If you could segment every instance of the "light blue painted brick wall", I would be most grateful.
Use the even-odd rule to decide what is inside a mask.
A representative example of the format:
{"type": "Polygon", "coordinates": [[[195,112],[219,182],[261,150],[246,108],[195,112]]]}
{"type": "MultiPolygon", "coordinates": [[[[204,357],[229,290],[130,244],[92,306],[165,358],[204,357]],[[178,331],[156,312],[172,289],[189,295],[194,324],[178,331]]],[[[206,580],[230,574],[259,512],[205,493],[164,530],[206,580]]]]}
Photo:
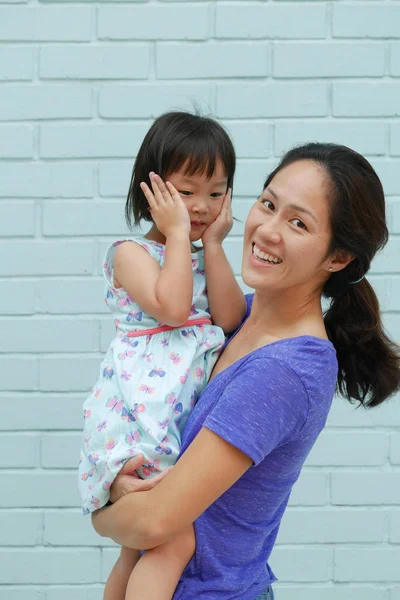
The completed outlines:
{"type": "MultiPolygon", "coordinates": [[[[79,512],[75,468],[79,448],[82,402],[97,373],[99,363],[113,332],[103,301],[100,265],[106,244],[127,232],[122,214],[133,158],[153,118],[166,110],[197,105],[221,119],[233,137],[239,158],[234,200],[235,214],[243,220],[266,175],[284,151],[296,143],[309,140],[334,141],[350,145],[367,156],[381,175],[387,195],[391,239],[385,251],[374,261],[370,278],[380,297],[388,332],[400,342],[400,0],[318,0],[310,1],[180,0],[82,1],[0,0],[0,409],[0,600],[101,600],[101,589],[117,553],[116,545],[97,536],[79,512]]],[[[372,412],[356,411],[338,399],[294,491],[270,562],[281,581],[276,586],[277,600],[400,600],[400,398],[372,412]]],[[[243,223],[237,221],[225,246],[239,277],[243,223]]]]}

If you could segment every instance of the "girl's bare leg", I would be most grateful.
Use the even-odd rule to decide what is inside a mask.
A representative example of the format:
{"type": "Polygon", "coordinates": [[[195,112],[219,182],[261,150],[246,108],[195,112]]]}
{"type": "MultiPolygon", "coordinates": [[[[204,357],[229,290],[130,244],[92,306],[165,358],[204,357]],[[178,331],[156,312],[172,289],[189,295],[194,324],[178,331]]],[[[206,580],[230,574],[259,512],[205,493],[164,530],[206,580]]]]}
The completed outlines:
{"type": "Polygon", "coordinates": [[[191,526],[164,544],[148,551],[142,556],[133,570],[128,583],[125,600],[171,600],[182,573],[185,567],[194,553],[195,549],[195,535],[193,526],[191,526]]]}
{"type": "Polygon", "coordinates": [[[140,557],[140,551],[124,547],[122,547],[119,558],[117,560],[111,572],[106,584],[104,594],[104,600],[125,600],[126,593],[128,582],[134,568],[140,557]]]}

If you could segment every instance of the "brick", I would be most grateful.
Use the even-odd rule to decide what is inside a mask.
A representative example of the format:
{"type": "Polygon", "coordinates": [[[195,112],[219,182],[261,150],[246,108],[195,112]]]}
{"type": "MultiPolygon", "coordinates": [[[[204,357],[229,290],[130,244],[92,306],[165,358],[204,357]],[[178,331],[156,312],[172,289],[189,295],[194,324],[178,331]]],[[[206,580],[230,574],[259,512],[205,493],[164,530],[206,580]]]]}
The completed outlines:
{"type": "Polygon", "coordinates": [[[278,544],[321,544],[369,542],[384,542],[387,527],[385,511],[368,509],[361,510],[325,507],[321,509],[313,508],[311,509],[288,509],[283,518],[278,537],[278,544]]]}
{"type": "Polygon", "coordinates": [[[91,519],[87,515],[83,516],[80,510],[50,510],[44,512],[44,544],[54,546],[115,546],[114,542],[110,539],[101,537],[96,533],[91,524],[91,519]]]}
{"type": "Polygon", "coordinates": [[[0,203],[0,237],[17,236],[33,236],[35,232],[35,207],[34,202],[9,201],[11,202],[4,201],[0,203]]]}
{"type": "MultiPolygon", "coordinates": [[[[49,280],[43,279],[37,282],[37,291],[38,299],[37,312],[53,314],[83,314],[110,313],[104,301],[104,278],[69,279],[53,279],[49,280]]],[[[1,281],[0,283],[0,295],[1,293],[1,281]]]]}
{"type": "Polygon", "coordinates": [[[98,39],[125,40],[201,40],[206,39],[208,32],[208,5],[199,6],[189,4],[185,6],[165,6],[161,5],[153,6],[149,5],[130,7],[105,7],[98,10],[98,39]]]}
{"type": "Polygon", "coordinates": [[[395,311],[397,306],[396,301],[396,296],[395,296],[397,289],[397,284],[400,284],[399,280],[394,277],[379,275],[368,275],[368,280],[374,289],[379,300],[380,310],[383,311],[395,311]]]}
{"type": "Polygon", "coordinates": [[[300,477],[293,487],[293,491],[290,498],[289,504],[292,506],[321,506],[326,504],[328,500],[328,477],[325,473],[319,472],[319,473],[303,471],[300,477]]]}
{"type": "Polygon", "coordinates": [[[40,511],[26,510],[0,510],[0,546],[34,546],[42,544],[43,538],[43,515],[40,511]]]}
{"type": "Polygon", "coordinates": [[[264,121],[226,121],[223,124],[232,138],[237,158],[262,158],[271,156],[272,138],[272,125],[264,121]]]}
{"type": "MultiPolygon", "coordinates": [[[[238,160],[237,163],[236,173],[234,187],[235,194],[251,197],[253,201],[261,194],[266,179],[269,174],[277,164],[277,159],[263,160],[256,160],[238,160]]],[[[242,251],[240,251],[240,255],[236,264],[238,268],[240,268],[242,256],[242,251]]]]}
{"type": "Polygon", "coordinates": [[[399,37],[400,7],[393,4],[384,4],[380,2],[356,3],[343,3],[333,5],[332,27],[333,37],[366,38],[382,38],[399,37]]]}
{"type": "Polygon", "coordinates": [[[119,549],[111,548],[102,548],[102,568],[101,566],[102,573],[102,582],[106,582],[113,566],[117,559],[120,553],[119,549]]]}
{"type": "Polygon", "coordinates": [[[82,442],[82,433],[70,433],[60,432],[43,436],[41,442],[41,450],[40,454],[41,466],[44,468],[76,468],[78,463],[80,450],[82,442]]]}
{"type": "Polygon", "coordinates": [[[73,197],[80,198],[91,198],[93,191],[93,166],[81,164],[42,164],[38,163],[20,164],[4,164],[0,166],[0,196],[9,197],[31,197],[45,198],[54,197],[69,198],[73,197]]]}
{"type": "Polygon", "coordinates": [[[274,150],[276,155],[281,155],[296,145],[313,141],[323,141],[346,145],[350,147],[364,155],[386,155],[386,139],[387,127],[385,122],[381,121],[340,120],[336,119],[330,121],[310,119],[303,121],[286,121],[280,120],[275,123],[275,143],[274,150]]]}
{"type": "Polygon", "coordinates": [[[41,240],[29,241],[21,240],[19,241],[0,241],[0,253],[7,253],[9,259],[2,266],[3,276],[34,275],[83,275],[93,272],[93,245],[91,241],[67,241],[63,240],[45,241],[41,240]]]}
{"type": "Polygon", "coordinates": [[[400,573],[398,566],[400,559],[400,548],[337,548],[335,552],[335,581],[368,582],[375,582],[400,581],[400,573]]]}
{"type": "Polygon", "coordinates": [[[40,391],[65,392],[75,392],[77,391],[87,393],[91,389],[98,378],[100,370],[100,365],[102,360],[102,356],[80,356],[76,355],[73,357],[54,357],[40,358],[39,363],[40,391]]]}
{"type": "Polygon", "coordinates": [[[390,453],[391,463],[394,464],[400,464],[400,433],[392,433],[391,436],[391,446],[390,453]]]}
{"type": "Polygon", "coordinates": [[[131,178],[133,163],[132,161],[127,162],[123,161],[115,161],[108,163],[102,163],[99,167],[99,187],[100,195],[104,197],[113,196],[119,197],[127,195],[131,178]]]}
{"type": "Polygon", "coordinates": [[[101,331],[101,339],[100,348],[103,353],[106,353],[109,347],[111,342],[115,336],[115,326],[113,321],[109,318],[106,320],[102,320],[100,325],[101,331]]]}
{"type": "Polygon", "coordinates": [[[17,315],[32,314],[35,309],[35,292],[33,283],[28,281],[8,280],[0,280],[0,297],[2,298],[1,309],[2,315],[16,314],[17,315]]]}
{"type": "Polygon", "coordinates": [[[17,322],[13,319],[4,319],[0,321],[0,352],[18,352],[31,353],[54,352],[90,352],[98,349],[98,334],[99,327],[97,321],[90,319],[78,319],[43,318],[21,317],[17,322]]]}
{"type": "MultiPolygon", "coordinates": [[[[90,587],[82,586],[69,586],[71,587],[59,586],[53,588],[49,586],[46,587],[46,600],[71,600],[72,597],[75,600],[103,600],[103,591],[104,586],[100,587],[95,585],[90,587]]],[[[70,0],[63,0],[68,1],[70,0]]]]}
{"type": "Polygon", "coordinates": [[[323,431],[312,450],[306,462],[308,466],[377,466],[385,464],[388,454],[388,438],[385,433],[377,432],[368,432],[364,433],[323,431]]]}
{"type": "Polygon", "coordinates": [[[91,37],[91,9],[84,7],[65,8],[61,7],[26,7],[22,10],[18,7],[0,7],[0,40],[21,41],[89,41],[91,37]]]}
{"type": "MultiPolygon", "coordinates": [[[[27,80],[32,80],[33,72],[33,64],[34,57],[32,49],[27,47],[9,46],[0,47],[0,81],[27,80]]],[[[0,16],[2,11],[0,7],[0,16]]]]}
{"type": "Polygon", "coordinates": [[[152,124],[148,122],[139,122],[132,124],[82,124],[78,125],[52,124],[42,125],[40,131],[40,156],[46,158],[90,158],[127,157],[131,158],[136,156],[144,137],[152,124]]]}
{"type": "Polygon", "coordinates": [[[275,77],[290,77],[294,78],[317,77],[321,78],[334,77],[349,77],[384,76],[385,47],[374,44],[366,44],[354,42],[345,43],[329,42],[325,40],[321,43],[315,42],[274,43],[273,73],[275,77]]]}
{"type": "Polygon", "coordinates": [[[11,434],[0,434],[0,468],[32,468],[39,465],[39,450],[40,438],[35,434],[21,434],[13,433],[11,434]]]}
{"type": "Polygon", "coordinates": [[[120,200],[106,202],[94,201],[90,203],[84,202],[50,202],[45,204],[43,214],[43,235],[53,237],[62,235],[75,236],[106,235],[113,235],[124,237],[129,236],[129,231],[125,222],[124,211],[124,207],[120,200]],[[96,218],[93,220],[93,211],[95,210],[96,218]]]}
{"type": "Polygon", "coordinates": [[[390,591],[390,600],[400,600],[400,586],[396,586],[398,587],[392,587],[390,591]]]}
{"type": "Polygon", "coordinates": [[[391,44],[390,53],[390,74],[394,76],[400,76],[400,43],[393,43],[395,44],[391,44]]]}
{"type": "Polygon", "coordinates": [[[211,87],[209,83],[200,83],[194,82],[189,84],[188,83],[147,83],[139,85],[102,87],[99,94],[99,112],[101,117],[130,118],[145,118],[156,117],[169,110],[193,110],[195,104],[206,112],[210,112],[211,100],[211,87]]]}
{"type": "Polygon", "coordinates": [[[370,472],[348,471],[350,472],[336,472],[332,473],[332,504],[337,505],[367,505],[398,504],[400,496],[400,479],[398,473],[392,472],[375,471],[371,470],[370,472]]]}
{"type": "Polygon", "coordinates": [[[92,113],[91,98],[91,90],[87,88],[71,86],[35,85],[5,86],[0,97],[0,121],[15,120],[49,119],[66,118],[90,118],[92,113]]]}
{"type": "Polygon", "coordinates": [[[324,38],[326,26],[326,6],[318,5],[301,1],[301,6],[294,3],[276,3],[268,4],[247,2],[244,4],[218,3],[216,13],[216,34],[218,38],[282,39],[309,38],[324,38]]]}
{"type": "Polygon", "coordinates": [[[0,600],[48,600],[44,590],[36,589],[31,586],[27,587],[22,586],[18,586],[14,588],[9,586],[2,585],[0,588],[0,600]]]}
{"type": "Polygon", "coordinates": [[[81,431],[83,426],[82,411],[82,405],[85,398],[82,394],[76,395],[64,394],[66,395],[54,394],[3,394],[0,398],[1,411],[0,430],[16,430],[20,431],[27,430],[76,430],[81,431]],[[18,406],[18,411],[15,410],[15,406],[18,406]]]}
{"type": "Polygon", "coordinates": [[[398,176],[400,165],[400,160],[396,159],[389,160],[381,159],[372,159],[372,163],[382,181],[384,187],[385,195],[396,195],[400,194],[400,182],[398,176]]]}
{"type": "Polygon", "coordinates": [[[388,334],[391,339],[398,345],[400,344],[400,313],[387,313],[383,315],[382,323],[383,321],[383,326],[385,330],[388,334]]]}
{"type": "Polygon", "coordinates": [[[334,399],[332,407],[328,417],[327,425],[333,427],[365,428],[382,427],[396,427],[400,426],[400,413],[396,399],[386,402],[372,410],[367,410],[361,407],[358,409],[347,401],[338,397],[334,399]]]}
{"type": "Polygon", "coordinates": [[[293,600],[294,596],[298,600],[333,600],[386,600],[386,592],[384,588],[380,589],[376,587],[351,585],[347,586],[333,586],[329,584],[322,586],[316,585],[294,586],[278,584],[274,584],[274,593],[276,590],[279,594],[279,600],[293,600]]]}
{"type": "Polygon", "coordinates": [[[39,584],[59,584],[72,582],[77,583],[94,583],[99,581],[100,561],[100,549],[80,549],[79,554],[73,549],[40,548],[27,550],[21,549],[9,550],[0,549],[0,559],[3,567],[0,573],[0,583],[39,584]]]}
{"type": "Polygon", "coordinates": [[[391,124],[390,129],[390,154],[396,156],[400,156],[400,124],[396,123],[395,124],[391,124]]]}
{"type": "Polygon", "coordinates": [[[300,83],[296,82],[275,82],[269,83],[257,82],[248,82],[245,87],[242,83],[222,83],[217,85],[217,107],[216,112],[217,116],[227,118],[260,118],[287,117],[326,116],[328,108],[328,91],[327,84],[319,82],[300,83]]]}
{"type": "Polygon", "coordinates": [[[400,116],[400,84],[392,81],[380,81],[378,82],[337,82],[333,84],[333,116],[360,117],[400,116]]]}
{"type": "Polygon", "coordinates": [[[125,47],[105,45],[97,46],[93,45],[89,46],[46,46],[41,49],[40,60],[40,76],[45,79],[144,79],[148,77],[150,62],[150,45],[139,43],[125,47]]]}
{"type": "MultiPolygon", "coordinates": [[[[376,256],[372,262],[371,271],[372,274],[381,273],[398,273],[398,258],[400,255],[400,238],[394,237],[392,236],[383,250],[378,254],[376,256]]],[[[384,189],[387,189],[384,177],[383,180],[384,189]]]]}
{"type": "Polygon", "coordinates": [[[306,582],[310,581],[317,582],[329,581],[332,579],[333,565],[333,548],[308,548],[304,547],[298,548],[287,546],[276,546],[273,550],[271,557],[268,561],[274,572],[279,573],[279,577],[281,581],[290,582],[306,582]]]}
{"type": "MultiPolygon", "coordinates": [[[[78,490],[77,473],[69,471],[62,472],[52,471],[30,471],[2,471],[1,474],[4,488],[0,499],[0,507],[9,508],[25,508],[28,504],[30,508],[60,507],[76,507],[80,505],[78,490]]],[[[0,583],[15,583],[12,581],[1,581],[0,575],[0,583]]]]}
{"type": "Polygon", "coordinates": [[[271,69],[270,60],[270,49],[268,45],[262,42],[211,42],[206,44],[193,42],[187,42],[182,53],[182,43],[157,43],[156,70],[158,78],[167,79],[214,78],[237,77],[263,77],[268,75],[271,69]],[[196,65],[195,70],[192,65],[196,65]]]}
{"type": "Polygon", "coordinates": [[[400,512],[399,510],[395,510],[390,512],[390,536],[389,538],[391,543],[399,543],[400,541],[400,512]]]}
{"type": "Polygon", "coordinates": [[[391,231],[393,233],[400,233],[400,199],[390,199],[388,201],[389,215],[391,231]]]}
{"type": "Polygon", "coordinates": [[[33,129],[31,126],[23,125],[0,125],[0,158],[31,158],[33,153],[33,129]]]}
{"type": "MultiPolygon", "coordinates": [[[[36,359],[29,357],[2,356],[0,363],[0,390],[9,391],[30,391],[38,388],[38,364],[36,359]]],[[[14,406],[12,410],[16,410],[14,406]]],[[[4,409],[2,405],[2,412],[4,409]]]]}

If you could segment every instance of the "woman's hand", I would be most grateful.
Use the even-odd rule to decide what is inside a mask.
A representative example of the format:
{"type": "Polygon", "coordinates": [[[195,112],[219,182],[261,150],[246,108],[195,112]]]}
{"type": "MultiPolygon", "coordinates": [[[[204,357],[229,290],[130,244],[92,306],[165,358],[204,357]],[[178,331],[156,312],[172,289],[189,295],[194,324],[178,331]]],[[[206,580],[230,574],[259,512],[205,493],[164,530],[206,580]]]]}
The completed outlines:
{"type": "Polygon", "coordinates": [[[160,232],[164,234],[166,238],[172,235],[178,234],[180,236],[185,235],[189,236],[191,227],[189,215],[186,207],[179,193],[170,182],[164,183],[162,179],[152,171],[149,176],[152,188],[152,191],[145,182],[141,182],[140,186],[148,202],[153,220],[160,232]]]}
{"type": "Polygon", "coordinates": [[[137,470],[142,466],[144,459],[143,455],[139,455],[126,462],[114,481],[110,489],[110,499],[112,503],[114,503],[125,495],[133,492],[142,491],[147,491],[157,486],[173,467],[168,468],[158,475],[150,479],[143,480],[138,477],[137,470]]]}
{"type": "Polygon", "coordinates": [[[231,207],[231,188],[229,188],[222,203],[220,212],[218,216],[206,229],[203,234],[202,239],[203,244],[221,244],[232,228],[233,224],[233,219],[231,207]]]}

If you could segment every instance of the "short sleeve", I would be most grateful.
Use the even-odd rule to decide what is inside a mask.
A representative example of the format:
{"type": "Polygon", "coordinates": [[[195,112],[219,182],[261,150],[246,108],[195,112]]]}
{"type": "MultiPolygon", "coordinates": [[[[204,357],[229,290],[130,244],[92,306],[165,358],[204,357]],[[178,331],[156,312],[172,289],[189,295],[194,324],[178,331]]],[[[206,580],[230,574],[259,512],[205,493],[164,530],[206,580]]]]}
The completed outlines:
{"type": "Polygon", "coordinates": [[[256,466],[277,447],[294,439],[304,426],[308,413],[308,394],[300,378],[286,362],[273,358],[251,358],[236,371],[216,404],[205,420],[203,425],[250,457],[256,466]]]}

